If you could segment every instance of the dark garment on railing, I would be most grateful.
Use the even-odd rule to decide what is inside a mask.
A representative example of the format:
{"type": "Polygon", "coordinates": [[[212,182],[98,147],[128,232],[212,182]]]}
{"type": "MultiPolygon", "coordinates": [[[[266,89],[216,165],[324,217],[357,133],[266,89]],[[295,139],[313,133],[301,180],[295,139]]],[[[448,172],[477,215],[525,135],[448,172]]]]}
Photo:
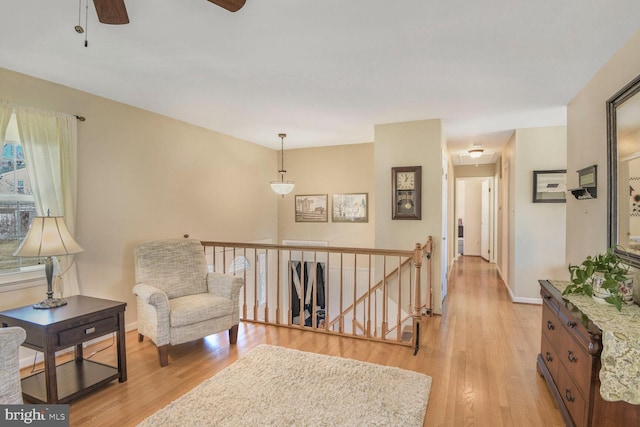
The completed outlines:
{"type": "Polygon", "coordinates": [[[300,297],[304,303],[304,308],[309,313],[305,318],[305,325],[308,317],[309,321],[309,327],[311,315],[313,311],[313,289],[315,289],[316,307],[325,308],[325,284],[324,263],[305,262],[304,265],[298,261],[290,261],[290,266],[292,274],[291,279],[291,301],[292,317],[298,317],[300,314],[300,297]],[[298,288],[302,291],[303,295],[299,295],[298,288]],[[315,281],[314,278],[314,269],[315,271],[315,281]]]}

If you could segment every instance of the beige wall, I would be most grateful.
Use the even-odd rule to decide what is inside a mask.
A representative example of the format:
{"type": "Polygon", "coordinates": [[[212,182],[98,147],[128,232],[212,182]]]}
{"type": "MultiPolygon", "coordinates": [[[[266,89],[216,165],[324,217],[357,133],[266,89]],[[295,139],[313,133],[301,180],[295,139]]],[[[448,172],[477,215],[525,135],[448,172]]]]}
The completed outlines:
{"type": "MultiPolygon", "coordinates": [[[[268,182],[277,170],[276,151],[182,122],[48,82],[0,69],[0,92],[2,98],[21,104],[86,116],[87,121],[78,123],[78,192],[76,238],[86,251],[77,256],[81,294],[127,301],[126,321],[131,324],[136,318],[135,298],[130,291],[134,283],[133,248],[136,243],[149,239],[180,237],[184,234],[203,240],[225,240],[242,241],[277,238],[277,197],[270,189],[268,182]]],[[[36,302],[31,289],[1,294],[3,308],[36,302]]]]}
{"type": "Polygon", "coordinates": [[[572,264],[579,263],[588,255],[604,252],[607,247],[607,176],[606,101],[640,73],[640,31],[638,31],[630,39],[575,97],[568,105],[567,113],[568,129],[568,183],[570,188],[578,186],[577,170],[594,164],[598,165],[597,181],[598,185],[598,198],[589,200],[577,200],[573,197],[568,199],[567,208],[567,235],[566,262],[572,264]]]}
{"type": "Polygon", "coordinates": [[[516,302],[533,303],[540,302],[538,279],[565,278],[566,264],[564,260],[566,228],[566,203],[532,203],[533,181],[533,171],[566,169],[566,148],[567,144],[566,127],[561,126],[539,128],[517,129],[503,149],[501,163],[502,171],[498,186],[498,240],[500,247],[496,249],[499,255],[497,261],[501,276],[508,288],[512,299],[516,302]]]}
{"type": "Polygon", "coordinates": [[[443,235],[442,220],[443,211],[442,206],[442,156],[443,142],[441,120],[428,120],[376,125],[374,129],[375,139],[375,185],[377,193],[375,208],[376,215],[375,232],[375,243],[377,248],[410,250],[418,243],[424,243],[428,235],[434,238],[434,255],[432,259],[432,275],[434,295],[434,312],[441,313],[441,274],[442,252],[441,244],[443,235]],[[422,220],[391,220],[391,168],[395,166],[422,166],[422,220]]]}
{"type": "Polygon", "coordinates": [[[562,126],[540,128],[517,129],[515,141],[515,168],[513,176],[514,191],[512,200],[513,214],[510,219],[513,223],[511,241],[512,245],[509,254],[512,259],[509,275],[509,282],[513,300],[519,302],[538,302],[540,297],[538,279],[566,279],[566,264],[564,260],[566,228],[566,203],[533,203],[533,170],[559,170],[566,169],[566,127],[562,126]]]}
{"type": "Polygon", "coordinates": [[[285,150],[286,179],[294,181],[295,185],[293,192],[283,198],[278,197],[278,212],[279,244],[283,239],[300,240],[327,241],[329,246],[374,247],[374,226],[376,219],[376,214],[373,208],[375,201],[373,143],[335,146],[301,149],[285,150]],[[335,223],[331,221],[332,195],[345,193],[368,193],[368,223],[335,223]],[[311,223],[295,222],[294,195],[326,194],[328,198],[328,223],[311,223]]]}

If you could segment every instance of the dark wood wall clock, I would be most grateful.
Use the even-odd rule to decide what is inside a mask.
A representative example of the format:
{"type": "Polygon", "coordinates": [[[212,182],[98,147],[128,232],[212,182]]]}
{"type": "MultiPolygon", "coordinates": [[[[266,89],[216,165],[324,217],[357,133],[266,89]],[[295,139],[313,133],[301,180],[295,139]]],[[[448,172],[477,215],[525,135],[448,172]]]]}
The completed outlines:
{"type": "Polygon", "coordinates": [[[397,220],[405,219],[410,220],[421,220],[421,166],[413,166],[409,167],[392,167],[392,219],[397,220]]]}

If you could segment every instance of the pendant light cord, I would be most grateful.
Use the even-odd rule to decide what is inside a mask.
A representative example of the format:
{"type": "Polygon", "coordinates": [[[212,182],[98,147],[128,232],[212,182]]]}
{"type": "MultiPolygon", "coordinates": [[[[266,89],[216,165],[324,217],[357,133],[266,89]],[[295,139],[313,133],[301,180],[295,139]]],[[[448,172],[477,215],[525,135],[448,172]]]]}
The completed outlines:
{"type": "Polygon", "coordinates": [[[85,34],[84,47],[88,47],[88,42],[87,38],[88,34],[88,0],[86,0],[85,3],[85,34]]]}
{"type": "Polygon", "coordinates": [[[284,137],[286,137],[286,134],[278,134],[281,139],[281,167],[279,171],[279,172],[281,176],[281,181],[284,182],[284,174],[287,172],[284,168],[284,151],[283,147],[284,141],[284,137]]]}

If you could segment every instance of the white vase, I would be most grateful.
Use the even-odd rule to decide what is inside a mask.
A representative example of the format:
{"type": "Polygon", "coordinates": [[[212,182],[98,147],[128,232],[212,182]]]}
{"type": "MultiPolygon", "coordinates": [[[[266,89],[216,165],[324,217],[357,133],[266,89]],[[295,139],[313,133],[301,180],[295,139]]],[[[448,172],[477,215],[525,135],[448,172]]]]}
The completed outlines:
{"type": "Polygon", "coordinates": [[[619,283],[619,289],[624,303],[630,305],[634,303],[633,296],[633,291],[634,279],[632,275],[627,275],[625,281],[619,283]]]}
{"type": "Polygon", "coordinates": [[[611,295],[611,292],[607,289],[602,288],[602,284],[605,282],[604,273],[599,272],[595,272],[592,277],[592,288],[593,290],[592,297],[595,301],[600,303],[610,305],[614,305],[604,300],[611,295]]]}

